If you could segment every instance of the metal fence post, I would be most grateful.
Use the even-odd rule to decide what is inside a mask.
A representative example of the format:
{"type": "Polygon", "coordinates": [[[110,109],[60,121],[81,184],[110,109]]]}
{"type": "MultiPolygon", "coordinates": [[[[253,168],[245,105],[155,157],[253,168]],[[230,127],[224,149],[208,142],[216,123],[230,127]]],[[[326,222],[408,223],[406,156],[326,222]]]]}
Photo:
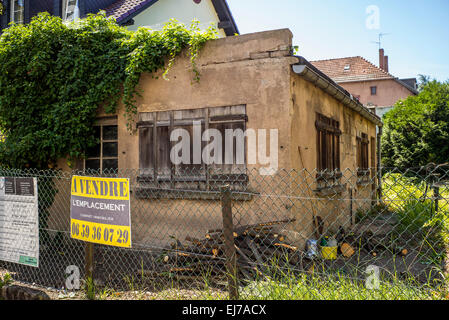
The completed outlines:
{"type": "Polygon", "coordinates": [[[232,213],[231,192],[230,186],[226,185],[221,188],[222,213],[223,223],[223,232],[225,245],[224,249],[225,253],[227,274],[228,280],[228,284],[229,296],[231,300],[238,300],[239,296],[238,287],[237,268],[236,259],[236,252],[234,238],[234,229],[232,213]]]}
{"type": "Polygon", "coordinates": [[[434,185],[434,203],[435,213],[436,215],[439,209],[440,192],[440,189],[438,185],[434,185]]]}

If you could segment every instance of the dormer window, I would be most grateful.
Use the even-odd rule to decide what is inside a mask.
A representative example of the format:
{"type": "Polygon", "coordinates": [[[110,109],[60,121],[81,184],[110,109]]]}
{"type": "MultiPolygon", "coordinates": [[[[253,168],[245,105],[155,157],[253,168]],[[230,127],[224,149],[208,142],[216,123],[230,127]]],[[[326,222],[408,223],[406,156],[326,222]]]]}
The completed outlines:
{"type": "Polygon", "coordinates": [[[344,70],[345,71],[349,71],[350,69],[350,65],[345,65],[344,70]]]}
{"type": "Polygon", "coordinates": [[[10,6],[11,12],[11,22],[13,22],[16,24],[23,24],[24,22],[24,0],[11,0],[10,4],[12,5],[10,6]]]}
{"type": "Polygon", "coordinates": [[[78,18],[79,18],[79,13],[78,0],[62,0],[62,16],[63,20],[70,21],[72,21],[78,18]]]}

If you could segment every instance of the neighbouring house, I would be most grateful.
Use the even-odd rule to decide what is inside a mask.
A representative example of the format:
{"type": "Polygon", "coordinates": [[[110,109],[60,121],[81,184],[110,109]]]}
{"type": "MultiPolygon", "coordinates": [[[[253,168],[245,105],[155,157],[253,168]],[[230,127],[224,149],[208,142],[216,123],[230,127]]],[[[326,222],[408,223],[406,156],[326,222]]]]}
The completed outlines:
{"type": "Polygon", "coordinates": [[[238,29],[226,0],[3,0],[4,11],[0,18],[0,31],[8,26],[10,22],[21,23],[27,23],[40,12],[47,12],[53,15],[61,17],[65,20],[72,20],[77,17],[82,18],[91,13],[97,13],[101,10],[106,11],[107,16],[114,17],[120,25],[128,26],[129,30],[136,30],[140,26],[160,29],[169,19],[174,18],[188,26],[195,19],[200,21],[200,28],[205,29],[211,25],[218,27],[220,37],[232,36],[239,33],[238,29]]]}
{"type": "Polygon", "coordinates": [[[417,89],[417,82],[415,78],[407,79],[398,79],[389,73],[389,67],[388,56],[385,56],[384,49],[380,49],[379,54],[379,67],[360,56],[326,60],[312,61],[311,63],[348,91],[357,99],[380,117],[393,108],[396,102],[409,96],[418,94],[417,89]]]}
{"type": "MultiPolygon", "coordinates": [[[[169,81],[147,74],[142,75],[140,85],[143,94],[135,99],[138,110],[134,133],[128,131],[123,107],[114,115],[105,114],[99,108],[97,126],[99,146],[88,152],[87,159],[77,161],[76,168],[82,170],[87,168],[99,170],[116,169],[131,179],[132,193],[131,206],[133,226],[133,243],[165,245],[174,237],[183,240],[186,236],[203,237],[207,230],[222,227],[220,195],[216,187],[228,181],[238,182],[232,186],[234,191],[246,191],[242,194],[234,193],[236,224],[244,225],[289,218],[297,219],[288,227],[302,235],[299,245],[303,245],[313,231],[313,215],[319,213],[324,222],[325,228],[334,229],[341,225],[348,227],[354,222],[355,209],[372,205],[377,162],[376,153],[377,143],[376,128],[383,125],[380,119],[340,86],[302,57],[292,55],[292,31],[284,29],[213,40],[206,44],[197,61],[201,77],[198,83],[192,81],[191,63],[187,52],[178,57],[168,75],[169,81]],[[224,135],[227,129],[277,130],[276,144],[270,144],[267,154],[278,153],[278,162],[271,176],[259,170],[266,167],[265,163],[248,161],[255,156],[248,136],[232,136],[231,150],[237,144],[245,145],[244,163],[237,162],[235,155],[228,164],[175,164],[170,161],[170,151],[173,146],[170,137],[173,130],[181,128],[193,133],[195,121],[201,123],[201,129],[214,128],[224,135]],[[268,201],[261,195],[269,193],[296,196],[287,205],[279,199],[268,201]],[[352,197],[353,201],[340,201],[352,197]],[[313,200],[323,196],[323,201],[313,200]],[[316,209],[310,210],[310,203],[316,209]]],[[[50,223],[61,223],[51,228],[65,228],[69,220],[69,202],[64,200],[70,193],[70,182],[58,181],[59,190],[51,216],[50,223]]],[[[58,161],[59,168],[70,172],[66,159],[58,161]]],[[[193,146],[194,133],[187,138],[188,146],[193,146]]]]}

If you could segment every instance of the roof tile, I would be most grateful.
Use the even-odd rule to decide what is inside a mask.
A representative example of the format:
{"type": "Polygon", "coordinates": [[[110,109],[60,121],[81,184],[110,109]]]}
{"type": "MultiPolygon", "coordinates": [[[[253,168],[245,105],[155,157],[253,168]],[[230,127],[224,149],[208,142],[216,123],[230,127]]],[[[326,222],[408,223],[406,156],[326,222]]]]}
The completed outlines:
{"type": "Polygon", "coordinates": [[[337,83],[355,81],[377,80],[382,79],[394,79],[395,77],[370,62],[362,57],[358,56],[354,57],[350,57],[315,61],[310,61],[313,65],[331,78],[337,83]]]}

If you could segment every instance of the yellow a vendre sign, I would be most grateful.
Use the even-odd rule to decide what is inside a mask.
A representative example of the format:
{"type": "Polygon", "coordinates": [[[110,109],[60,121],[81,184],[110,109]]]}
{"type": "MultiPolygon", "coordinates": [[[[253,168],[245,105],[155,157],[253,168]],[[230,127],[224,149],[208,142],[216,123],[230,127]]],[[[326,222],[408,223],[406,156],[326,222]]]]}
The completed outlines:
{"type": "Polygon", "coordinates": [[[132,244],[131,239],[130,195],[130,190],[129,179],[125,178],[106,178],[77,176],[73,176],[71,184],[71,237],[80,240],[88,242],[112,246],[130,248],[132,244]]]}

